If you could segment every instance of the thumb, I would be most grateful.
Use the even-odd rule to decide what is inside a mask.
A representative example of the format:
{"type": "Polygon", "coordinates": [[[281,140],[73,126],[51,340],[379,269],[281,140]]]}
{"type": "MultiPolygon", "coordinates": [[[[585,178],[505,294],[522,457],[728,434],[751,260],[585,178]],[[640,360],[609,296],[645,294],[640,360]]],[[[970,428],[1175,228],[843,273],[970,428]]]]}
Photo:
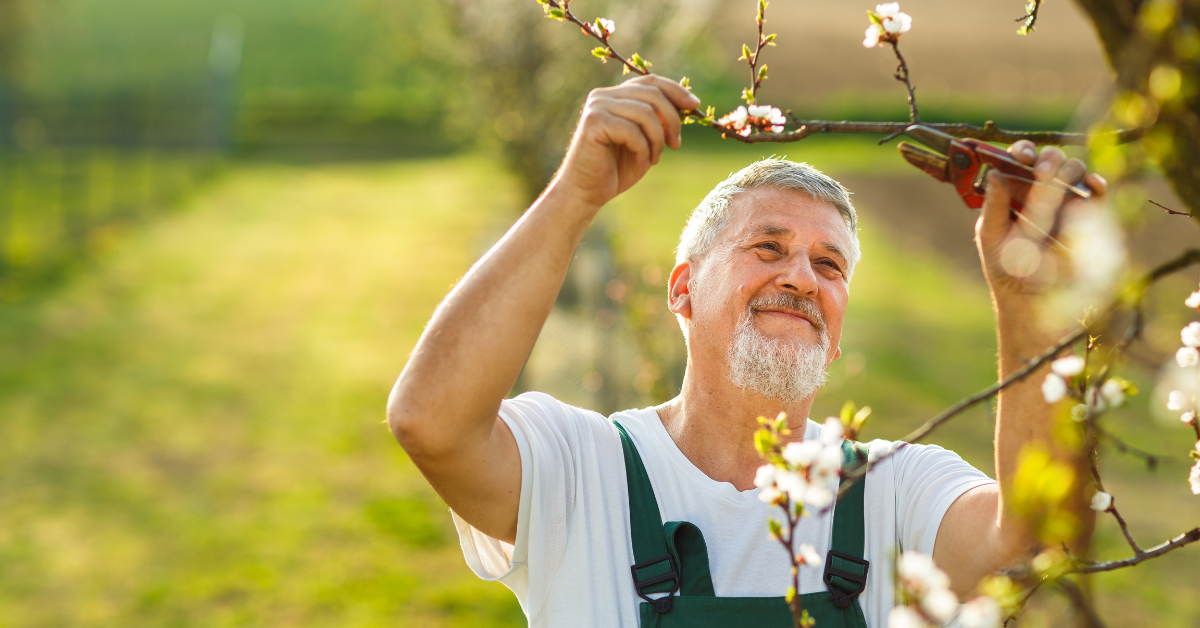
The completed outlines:
{"type": "Polygon", "coordinates": [[[1005,178],[997,171],[993,170],[988,173],[986,194],[980,217],[976,226],[976,236],[980,243],[990,249],[1002,242],[1008,234],[1012,221],[1010,205],[1012,197],[1012,193],[1005,178]]]}

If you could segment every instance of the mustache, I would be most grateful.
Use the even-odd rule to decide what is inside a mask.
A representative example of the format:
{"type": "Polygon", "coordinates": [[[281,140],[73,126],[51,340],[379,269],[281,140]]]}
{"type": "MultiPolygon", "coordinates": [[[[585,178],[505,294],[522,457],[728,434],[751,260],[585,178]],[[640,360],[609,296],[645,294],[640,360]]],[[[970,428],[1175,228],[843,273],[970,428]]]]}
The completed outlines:
{"type": "Polygon", "coordinates": [[[763,309],[786,309],[798,312],[806,316],[811,321],[818,332],[823,332],[826,327],[826,323],[818,308],[811,299],[797,296],[786,292],[754,298],[749,303],[749,309],[751,314],[763,309]]]}

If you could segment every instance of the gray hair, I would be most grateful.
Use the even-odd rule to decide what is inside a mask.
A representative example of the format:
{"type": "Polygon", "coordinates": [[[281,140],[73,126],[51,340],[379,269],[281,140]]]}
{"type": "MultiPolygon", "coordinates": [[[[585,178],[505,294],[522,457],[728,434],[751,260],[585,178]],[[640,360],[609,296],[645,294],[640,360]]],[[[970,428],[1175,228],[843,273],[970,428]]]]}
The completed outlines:
{"type": "Polygon", "coordinates": [[[695,261],[704,257],[716,244],[718,237],[730,221],[729,205],[733,198],[745,191],[755,188],[776,188],[804,192],[815,199],[830,203],[838,210],[848,227],[851,238],[847,273],[847,279],[851,278],[855,266],[861,257],[858,237],[856,212],[849,198],[850,192],[841,184],[807,164],[772,157],[758,161],[733,174],[714,188],[693,211],[682,234],[677,251],[676,265],[688,261],[695,261]]]}

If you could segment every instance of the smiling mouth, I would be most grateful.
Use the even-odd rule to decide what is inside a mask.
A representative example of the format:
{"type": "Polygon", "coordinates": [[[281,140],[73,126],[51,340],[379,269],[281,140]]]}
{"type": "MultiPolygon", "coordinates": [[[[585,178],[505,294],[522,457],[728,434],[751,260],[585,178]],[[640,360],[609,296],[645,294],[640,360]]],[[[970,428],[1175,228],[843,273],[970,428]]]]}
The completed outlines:
{"type": "Polygon", "coordinates": [[[817,326],[808,316],[799,312],[771,309],[759,309],[754,311],[755,314],[768,314],[781,315],[799,319],[804,321],[817,328],[817,326]]]}

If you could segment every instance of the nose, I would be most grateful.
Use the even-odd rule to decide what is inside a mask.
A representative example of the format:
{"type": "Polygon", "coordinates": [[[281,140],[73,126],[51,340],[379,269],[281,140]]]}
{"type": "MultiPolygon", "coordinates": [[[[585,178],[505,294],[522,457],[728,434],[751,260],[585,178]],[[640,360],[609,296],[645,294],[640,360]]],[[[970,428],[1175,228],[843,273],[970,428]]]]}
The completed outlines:
{"type": "Polygon", "coordinates": [[[792,258],[781,271],[776,280],[777,285],[784,290],[803,297],[814,298],[818,291],[818,283],[816,274],[811,261],[806,254],[792,256],[792,258]]]}

